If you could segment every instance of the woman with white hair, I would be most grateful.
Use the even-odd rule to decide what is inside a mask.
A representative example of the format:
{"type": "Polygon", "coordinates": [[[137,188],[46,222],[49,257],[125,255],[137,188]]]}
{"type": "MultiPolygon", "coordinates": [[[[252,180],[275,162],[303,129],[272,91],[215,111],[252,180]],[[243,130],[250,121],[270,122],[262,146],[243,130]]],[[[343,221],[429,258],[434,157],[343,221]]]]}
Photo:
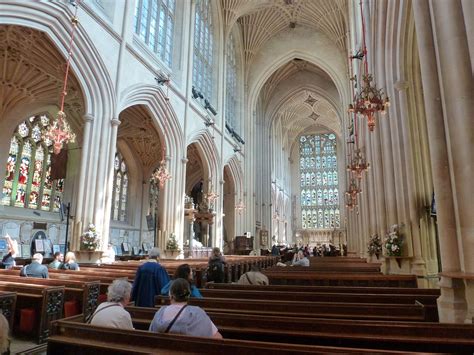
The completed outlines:
{"type": "Polygon", "coordinates": [[[131,284],[125,279],[117,279],[108,287],[107,302],[104,302],[99,305],[94,313],[87,322],[92,325],[123,329],[134,329],[130,314],[123,308],[130,302],[131,284]]]}

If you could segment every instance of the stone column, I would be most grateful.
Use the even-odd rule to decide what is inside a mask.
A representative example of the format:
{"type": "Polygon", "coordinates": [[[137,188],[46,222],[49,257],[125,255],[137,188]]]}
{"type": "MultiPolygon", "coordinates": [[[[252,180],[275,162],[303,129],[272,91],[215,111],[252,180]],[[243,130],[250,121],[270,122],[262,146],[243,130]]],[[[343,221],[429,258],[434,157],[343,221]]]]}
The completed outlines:
{"type": "MultiPolygon", "coordinates": [[[[109,237],[110,216],[112,205],[113,176],[115,156],[117,143],[117,137],[118,127],[121,122],[116,117],[110,121],[111,129],[111,133],[109,143],[109,159],[106,166],[106,185],[104,189],[105,201],[105,205],[103,221],[103,228],[104,232],[101,237],[102,237],[102,249],[105,251],[107,248],[109,237]]],[[[140,221],[140,229],[141,227],[142,221],[140,221]]]]}
{"type": "Polygon", "coordinates": [[[194,240],[194,231],[193,227],[195,219],[195,215],[197,211],[194,207],[194,203],[188,201],[185,206],[184,209],[184,214],[185,220],[187,224],[186,232],[189,242],[190,258],[193,254],[194,240]]]}
{"type": "MultiPolygon", "coordinates": [[[[437,51],[434,40],[428,0],[417,0],[412,3],[413,7],[420,61],[420,66],[427,121],[427,127],[430,146],[430,156],[433,174],[433,181],[437,207],[437,216],[442,267],[444,272],[459,272],[461,267],[460,260],[460,251],[457,238],[457,232],[453,194],[448,150],[441,98],[441,91],[437,68],[436,55],[437,51]]],[[[459,322],[464,321],[466,310],[466,302],[464,296],[464,287],[462,283],[448,277],[442,276],[440,284],[441,296],[438,300],[438,311],[441,322],[459,322]]]]}
{"type": "Polygon", "coordinates": [[[82,229],[84,213],[85,199],[85,189],[87,181],[87,175],[90,150],[92,135],[91,133],[92,123],[94,119],[92,115],[87,114],[83,116],[84,122],[84,132],[82,142],[82,149],[80,171],[79,170],[77,195],[75,205],[72,209],[75,215],[73,221],[73,225],[70,242],[70,250],[79,250],[80,246],[80,237],[82,233],[82,229]]]}
{"type": "Polygon", "coordinates": [[[422,257],[420,234],[419,221],[420,218],[419,213],[421,206],[417,206],[416,201],[417,197],[415,183],[413,156],[413,149],[409,135],[408,117],[411,119],[408,108],[407,97],[408,82],[404,81],[398,81],[394,86],[397,91],[399,98],[399,109],[401,113],[401,117],[407,118],[400,120],[404,148],[403,153],[405,153],[403,157],[406,165],[406,186],[407,188],[405,193],[408,204],[408,214],[406,223],[411,237],[413,253],[414,258],[411,263],[411,270],[415,275],[424,276],[426,272],[425,267],[425,263],[422,257]]]}

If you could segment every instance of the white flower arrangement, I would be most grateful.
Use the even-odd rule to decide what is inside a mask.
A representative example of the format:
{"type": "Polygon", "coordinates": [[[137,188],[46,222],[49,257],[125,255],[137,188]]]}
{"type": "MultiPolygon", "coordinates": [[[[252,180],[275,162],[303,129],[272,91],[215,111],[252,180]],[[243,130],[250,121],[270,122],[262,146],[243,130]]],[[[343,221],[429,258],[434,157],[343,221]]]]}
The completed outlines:
{"type": "Polygon", "coordinates": [[[389,256],[401,256],[402,250],[402,244],[403,242],[400,235],[399,234],[399,226],[395,224],[390,227],[390,230],[385,237],[384,244],[386,251],[386,255],[389,256]]]}
{"type": "Polygon", "coordinates": [[[381,237],[377,234],[375,234],[371,236],[370,237],[368,245],[368,253],[370,256],[375,255],[378,257],[381,254],[382,250],[382,242],[381,237]]]}
{"type": "Polygon", "coordinates": [[[88,227],[87,231],[81,236],[81,249],[84,250],[90,251],[94,251],[100,247],[100,243],[101,241],[96,229],[95,225],[91,223],[88,227]]]}

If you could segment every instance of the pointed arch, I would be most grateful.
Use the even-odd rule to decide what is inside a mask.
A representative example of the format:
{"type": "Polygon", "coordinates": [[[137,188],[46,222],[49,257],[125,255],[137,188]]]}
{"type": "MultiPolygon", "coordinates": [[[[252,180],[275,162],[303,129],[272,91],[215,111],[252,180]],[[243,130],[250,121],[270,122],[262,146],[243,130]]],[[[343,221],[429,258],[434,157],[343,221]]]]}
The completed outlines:
{"type": "Polygon", "coordinates": [[[220,158],[217,147],[213,138],[211,134],[206,128],[197,132],[193,135],[189,141],[188,145],[195,143],[199,151],[204,164],[203,168],[204,170],[204,177],[211,179],[216,183],[220,180],[222,172],[220,172],[219,166],[220,158]]]}
{"type": "Polygon", "coordinates": [[[154,85],[144,84],[139,84],[128,88],[120,94],[120,102],[117,109],[119,113],[132,106],[137,105],[144,105],[150,110],[158,128],[158,133],[166,148],[167,156],[173,155],[177,158],[183,144],[184,134],[176,114],[166,98],[160,87],[154,85]]]}

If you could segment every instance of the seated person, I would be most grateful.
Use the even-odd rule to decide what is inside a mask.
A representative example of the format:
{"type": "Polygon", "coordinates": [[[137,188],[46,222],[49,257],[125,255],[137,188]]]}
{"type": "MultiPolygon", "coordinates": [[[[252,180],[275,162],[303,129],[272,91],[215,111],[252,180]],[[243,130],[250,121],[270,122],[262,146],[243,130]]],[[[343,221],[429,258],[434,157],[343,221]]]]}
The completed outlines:
{"type": "Polygon", "coordinates": [[[256,264],[255,264],[251,266],[251,270],[240,277],[237,283],[239,284],[246,285],[269,285],[269,280],[267,276],[262,273],[261,272],[261,268],[256,264]]]}
{"type": "Polygon", "coordinates": [[[172,279],[174,280],[170,280],[161,290],[161,295],[165,295],[165,296],[169,295],[169,290],[172,283],[175,279],[181,278],[187,280],[190,284],[191,293],[190,297],[203,298],[198,288],[194,284],[194,279],[192,270],[189,264],[182,264],[176,269],[172,279]]]}
{"type": "Polygon", "coordinates": [[[134,329],[133,326],[131,316],[124,308],[129,302],[131,295],[132,285],[125,279],[117,279],[108,287],[107,302],[104,302],[99,305],[94,313],[91,317],[90,324],[92,325],[123,329],[134,329]]]}
{"type": "Polygon", "coordinates": [[[1,262],[0,263],[0,269],[10,269],[14,267],[16,265],[15,258],[18,251],[18,243],[17,241],[12,239],[8,233],[5,237],[8,245],[8,253],[4,256],[3,257],[1,262]]]}
{"type": "Polygon", "coordinates": [[[222,338],[222,336],[205,311],[199,307],[188,305],[187,302],[191,293],[189,282],[184,279],[178,278],[172,282],[169,293],[171,305],[161,307],[156,313],[150,326],[149,330],[153,332],[182,334],[186,335],[217,338],[222,338]]]}
{"type": "Polygon", "coordinates": [[[293,261],[291,266],[302,266],[309,267],[310,265],[309,259],[305,256],[302,250],[301,250],[294,256],[293,261]]]}
{"type": "Polygon", "coordinates": [[[44,278],[48,278],[49,276],[47,267],[44,265],[42,265],[43,258],[43,254],[37,253],[33,255],[31,263],[22,267],[20,271],[20,276],[27,277],[44,278]]]}
{"type": "Polygon", "coordinates": [[[65,261],[64,263],[60,265],[59,269],[70,270],[75,270],[79,271],[80,270],[79,266],[76,262],[76,258],[74,253],[72,252],[67,252],[65,257],[65,261]]]}
{"type": "Polygon", "coordinates": [[[0,312],[0,354],[3,355],[9,355],[10,353],[10,341],[8,336],[9,332],[9,324],[7,320],[4,315],[0,312]]]}
{"type": "Polygon", "coordinates": [[[59,252],[55,252],[53,256],[54,258],[54,259],[48,266],[49,269],[59,269],[59,268],[63,262],[64,258],[63,254],[59,252]]]}

